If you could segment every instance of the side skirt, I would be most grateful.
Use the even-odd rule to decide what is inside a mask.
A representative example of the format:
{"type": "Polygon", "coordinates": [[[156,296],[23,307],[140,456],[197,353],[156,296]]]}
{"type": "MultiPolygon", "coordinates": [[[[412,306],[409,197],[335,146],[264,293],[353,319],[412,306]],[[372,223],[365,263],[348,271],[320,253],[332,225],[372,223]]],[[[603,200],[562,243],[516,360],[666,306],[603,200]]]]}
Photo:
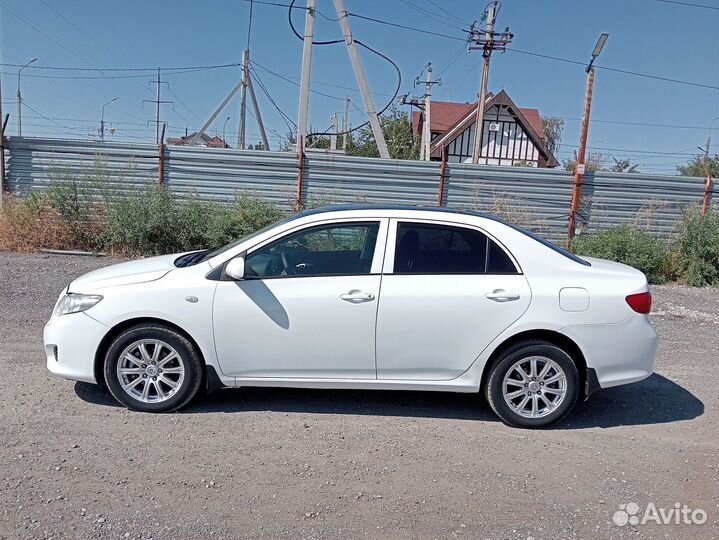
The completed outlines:
{"type": "Polygon", "coordinates": [[[333,389],[400,390],[435,391],[474,393],[479,392],[479,383],[465,375],[449,381],[380,380],[376,379],[321,379],[299,378],[235,378],[235,386],[306,388],[333,389]]]}

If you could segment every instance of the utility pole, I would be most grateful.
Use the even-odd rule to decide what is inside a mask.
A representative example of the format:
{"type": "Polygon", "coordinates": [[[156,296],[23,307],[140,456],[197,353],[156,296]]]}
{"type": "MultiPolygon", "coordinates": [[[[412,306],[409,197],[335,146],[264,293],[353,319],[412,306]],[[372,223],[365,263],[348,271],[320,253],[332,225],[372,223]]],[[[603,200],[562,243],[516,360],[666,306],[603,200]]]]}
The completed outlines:
{"type": "Polygon", "coordinates": [[[149,81],[149,84],[156,84],[157,88],[156,93],[156,100],[143,100],[143,104],[146,102],[151,103],[155,103],[156,107],[156,119],[153,121],[156,125],[156,144],[160,144],[160,108],[161,104],[174,104],[174,101],[164,100],[161,99],[161,84],[168,84],[167,82],[161,80],[161,68],[157,67],[157,78],[153,81],[149,81]]]}
{"type": "Polygon", "coordinates": [[[336,112],[335,112],[330,115],[331,124],[330,145],[330,150],[337,150],[337,142],[338,120],[338,116],[336,112]]]}
{"type": "Polygon", "coordinates": [[[18,70],[17,81],[17,95],[16,93],[17,101],[17,135],[20,136],[22,135],[22,99],[20,83],[21,81],[21,72],[27,67],[31,64],[37,61],[37,57],[34,57],[25,64],[18,70]]]}
{"type": "Polygon", "coordinates": [[[599,38],[592,53],[591,60],[585,69],[587,76],[585,102],[583,115],[579,149],[577,156],[575,175],[575,179],[572,196],[568,227],[568,240],[567,245],[570,245],[575,233],[576,217],[580,205],[582,181],[585,171],[586,149],[593,91],[595,71],[593,65],[594,62],[601,52],[610,34],[602,33],[599,38]]]}
{"type": "Polygon", "coordinates": [[[349,134],[349,114],[350,100],[349,96],[345,96],[345,101],[344,115],[343,124],[343,129],[342,127],[343,135],[343,144],[342,142],[343,151],[347,151],[348,142],[349,134]]]}
{"type": "Polygon", "coordinates": [[[358,84],[362,94],[369,120],[378,149],[381,158],[389,159],[389,153],[385,139],[362,66],[358,51],[351,30],[348,18],[348,14],[345,8],[344,0],[334,0],[335,7],[343,33],[358,84]]]}
{"type": "Polygon", "coordinates": [[[238,136],[238,149],[245,149],[246,120],[247,98],[248,76],[249,48],[243,51],[241,87],[240,124],[238,136]]]}
{"type": "MultiPolygon", "coordinates": [[[[432,66],[429,62],[426,67],[426,75],[424,101],[424,116],[421,142],[420,159],[429,161],[431,156],[431,93],[432,85],[436,84],[441,85],[442,83],[441,79],[432,80],[432,66]]],[[[415,80],[415,87],[419,82],[420,74],[415,80]]]]}
{"type": "Polygon", "coordinates": [[[115,97],[109,101],[102,106],[101,118],[99,131],[100,139],[101,142],[104,142],[105,129],[104,114],[105,107],[119,98],[115,97]]]}
{"type": "Polygon", "coordinates": [[[708,211],[711,198],[712,184],[712,175],[710,158],[711,136],[712,127],[715,121],[719,120],[719,117],[714,117],[710,123],[705,150],[705,171],[706,175],[705,188],[705,192],[703,197],[702,210],[702,215],[705,215],[708,211]]]}
{"type": "Polygon", "coordinates": [[[160,69],[158,66],[157,77],[157,93],[156,116],[156,144],[159,144],[160,116],[160,98],[161,86],[160,69]]]}
{"type": "Polygon", "coordinates": [[[469,40],[475,44],[470,46],[469,50],[482,50],[483,62],[482,76],[477,105],[477,112],[475,128],[475,136],[472,163],[479,163],[482,145],[484,118],[484,113],[491,55],[494,50],[504,51],[513,37],[508,27],[501,33],[494,31],[497,16],[501,7],[501,2],[493,1],[488,4],[482,16],[482,22],[487,22],[484,30],[476,27],[477,23],[473,23],[469,33],[469,40]]]}
{"type": "Polygon", "coordinates": [[[270,148],[261,114],[256,98],[252,81],[252,78],[248,71],[247,85],[249,92],[254,111],[261,137],[263,145],[265,150],[270,150],[270,148]]]}
{"type": "Polygon", "coordinates": [[[302,70],[300,86],[299,106],[297,136],[297,144],[303,148],[298,148],[298,152],[303,151],[306,140],[308,129],[309,92],[311,75],[312,53],[312,44],[314,35],[315,13],[316,0],[307,0],[305,23],[305,27],[303,39],[303,47],[302,70]]]}

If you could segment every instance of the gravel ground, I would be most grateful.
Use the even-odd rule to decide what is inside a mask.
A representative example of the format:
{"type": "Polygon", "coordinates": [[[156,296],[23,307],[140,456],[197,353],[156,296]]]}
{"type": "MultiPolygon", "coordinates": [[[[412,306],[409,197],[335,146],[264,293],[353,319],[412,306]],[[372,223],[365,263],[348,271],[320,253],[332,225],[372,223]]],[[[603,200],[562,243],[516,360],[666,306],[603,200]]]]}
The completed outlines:
{"type": "Polygon", "coordinates": [[[109,395],[93,386],[56,379],[45,370],[41,330],[62,287],[78,274],[115,262],[110,259],[0,253],[0,480],[0,539],[105,538],[183,539],[202,538],[450,538],[487,539],[630,538],[719,538],[719,291],[678,286],[654,287],[655,311],[652,318],[662,340],[655,375],[639,384],[604,391],[578,406],[569,419],[555,429],[539,431],[512,429],[500,424],[478,396],[414,392],[326,391],[271,389],[227,390],[202,398],[180,413],[168,415],[135,414],[117,406],[109,395]],[[615,526],[611,519],[621,503],[672,509],[676,502],[707,511],[706,524],[615,526]]]}

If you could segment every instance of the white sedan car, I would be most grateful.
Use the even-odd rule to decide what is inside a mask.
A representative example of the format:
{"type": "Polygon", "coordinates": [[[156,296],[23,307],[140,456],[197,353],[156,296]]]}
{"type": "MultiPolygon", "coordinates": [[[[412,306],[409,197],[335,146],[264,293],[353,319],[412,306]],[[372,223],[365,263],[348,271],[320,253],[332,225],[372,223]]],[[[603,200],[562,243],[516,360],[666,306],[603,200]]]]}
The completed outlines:
{"type": "Polygon", "coordinates": [[[217,250],[162,256],[114,265],[82,275],[63,290],[43,334],[49,371],[67,379],[104,384],[121,404],[138,411],[168,412],[186,405],[203,388],[254,386],[423,390],[484,393],[494,411],[508,425],[540,427],[563,418],[577,402],[599,389],[639,381],[651,375],[658,339],[647,317],[652,300],[644,274],[628,266],[598,259],[578,257],[512,225],[487,216],[428,208],[362,205],[334,207],[302,212],[217,250]]]}

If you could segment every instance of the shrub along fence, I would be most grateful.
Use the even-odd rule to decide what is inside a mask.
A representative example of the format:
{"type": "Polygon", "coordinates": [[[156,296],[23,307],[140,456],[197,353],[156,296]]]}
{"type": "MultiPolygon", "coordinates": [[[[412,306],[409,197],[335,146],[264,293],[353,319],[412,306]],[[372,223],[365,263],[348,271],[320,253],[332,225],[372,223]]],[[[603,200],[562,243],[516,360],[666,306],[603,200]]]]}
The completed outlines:
{"type": "MultiPolygon", "coordinates": [[[[317,152],[295,153],[138,144],[17,137],[9,137],[5,143],[6,177],[3,188],[15,196],[27,197],[34,191],[47,189],[59,179],[67,178],[94,190],[106,190],[122,196],[156,184],[168,185],[177,197],[232,202],[238,193],[248,193],[278,205],[286,211],[319,204],[359,202],[442,206],[491,212],[561,242],[565,239],[575,177],[566,171],[520,167],[496,167],[465,164],[351,157],[317,152]]],[[[670,235],[682,218],[682,208],[691,205],[701,205],[717,188],[705,193],[706,183],[704,178],[599,172],[584,175],[576,225],[579,232],[597,232],[622,224],[641,224],[654,235],[664,237],[670,235]]]]}

